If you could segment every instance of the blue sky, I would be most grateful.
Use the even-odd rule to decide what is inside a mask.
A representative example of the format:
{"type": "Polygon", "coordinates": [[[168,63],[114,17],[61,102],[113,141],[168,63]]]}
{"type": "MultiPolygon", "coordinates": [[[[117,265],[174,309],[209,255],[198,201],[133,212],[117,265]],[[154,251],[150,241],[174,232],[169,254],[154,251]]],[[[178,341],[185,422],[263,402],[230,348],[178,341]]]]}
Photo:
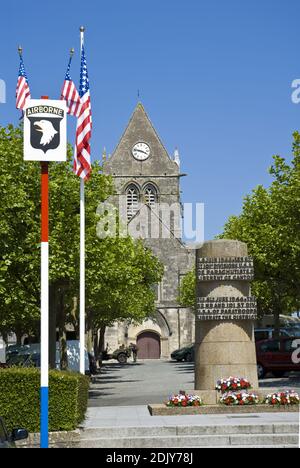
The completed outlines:
{"type": "MultiPolygon", "coordinates": [[[[94,117],[93,158],[100,158],[104,146],[112,153],[137,102],[137,90],[140,89],[141,99],[151,119],[170,153],[178,146],[182,156],[182,170],[190,175],[182,180],[183,202],[204,202],[206,207],[205,238],[209,239],[220,233],[228,215],[240,213],[244,195],[258,184],[270,184],[270,179],[267,170],[275,153],[290,157],[292,132],[300,127],[300,106],[291,102],[291,82],[300,77],[299,31],[300,4],[298,0],[250,0],[241,2],[237,0],[112,0],[59,1],[43,2],[31,0],[26,3],[16,0],[1,7],[0,78],[7,82],[7,105],[0,104],[0,124],[17,123],[19,115],[15,108],[15,89],[18,66],[17,45],[23,44],[24,58],[33,97],[38,98],[43,95],[58,99],[66,68],[69,49],[74,46],[77,51],[71,72],[75,82],[79,78],[79,25],[86,25],[86,50],[90,77],[94,117]]],[[[68,138],[73,141],[73,125],[68,138]]]]}

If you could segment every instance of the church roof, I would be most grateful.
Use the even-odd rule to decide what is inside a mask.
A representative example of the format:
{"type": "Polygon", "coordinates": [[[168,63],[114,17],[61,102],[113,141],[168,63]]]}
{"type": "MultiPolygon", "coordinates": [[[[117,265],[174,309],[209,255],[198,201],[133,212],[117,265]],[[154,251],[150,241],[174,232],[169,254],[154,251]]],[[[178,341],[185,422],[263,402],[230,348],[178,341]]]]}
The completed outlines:
{"type": "MultiPolygon", "coordinates": [[[[141,102],[139,102],[136,107],[122,136],[114,152],[105,165],[105,170],[109,172],[114,172],[119,175],[121,175],[133,169],[137,162],[132,156],[131,152],[133,145],[140,141],[148,143],[151,149],[151,157],[142,163],[143,174],[165,174],[178,176],[179,172],[178,165],[170,157],[161,139],[151,121],[141,102]]],[[[140,171],[140,163],[138,160],[138,168],[140,171]]]]}

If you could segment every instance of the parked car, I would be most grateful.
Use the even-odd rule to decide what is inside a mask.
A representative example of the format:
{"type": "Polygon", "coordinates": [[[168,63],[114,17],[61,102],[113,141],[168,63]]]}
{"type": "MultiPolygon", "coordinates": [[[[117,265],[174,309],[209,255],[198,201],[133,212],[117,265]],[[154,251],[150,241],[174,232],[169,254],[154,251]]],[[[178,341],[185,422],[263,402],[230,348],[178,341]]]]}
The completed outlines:
{"type": "MultiPolygon", "coordinates": [[[[265,328],[256,328],[254,332],[255,334],[255,341],[260,341],[269,339],[273,339],[275,334],[275,330],[276,329],[267,327],[265,328]]],[[[280,336],[286,337],[295,336],[299,336],[300,338],[300,328],[296,328],[289,327],[285,328],[281,328],[280,331],[280,336]]]]}
{"type": "Polygon", "coordinates": [[[24,351],[26,350],[30,350],[30,346],[28,345],[8,345],[6,349],[6,362],[11,356],[16,355],[20,354],[19,353],[24,351]]]}
{"type": "MultiPolygon", "coordinates": [[[[33,344],[29,345],[25,345],[20,347],[12,347],[7,356],[7,362],[9,366],[34,367],[40,367],[40,344],[33,344]]],[[[79,372],[79,366],[80,346],[78,340],[71,340],[67,342],[68,367],[70,371],[79,372]]],[[[87,351],[85,349],[85,373],[90,376],[91,363],[91,359],[89,356],[87,351]]],[[[60,367],[60,358],[59,343],[56,343],[56,368],[59,369],[60,367]]]]}
{"type": "Polygon", "coordinates": [[[257,361],[258,376],[260,379],[265,377],[268,372],[272,372],[275,377],[279,378],[283,377],[286,372],[300,371],[300,363],[294,363],[292,359],[292,355],[296,349],[295,350],[294,344],[295,340],[299,340],[299,337],[283,337],[279,339],[264,340],[256,343],[257,361]]]}
{"type": "Polygon", "coordinates": [[[191,345],[186,347],[184,347],[179,349],[175,351],[171,354],[171,359],[175,360],[179,362],[184,361],[189,362],[193,362],[194,360],[194,344],[191,345]]]}
{"type": "Polygon", "coordinates": [[[34,367],[39,368],[40,366],[40,353],[31,353],[27,351],[28,352],[20,354],[14,355],[14,354],[9,357],[7,361],[7,366],[10,367],[34,367]]]}
{"type": "Polygon", "coordinates": [[[15,442],[18,441],[23,440],[28,438],[28,432],[24,429],[14,429],[10,435],[6,427],[2,418],[0,418],[0,448],[15,448],[15,442]]]}
{"type": "Polygon", "coordinates": [[[296,326],[294,327],[288,328],[287,330],[290,335],[291,336],[295,337],[300,338],[300,327],[296,326]]]}

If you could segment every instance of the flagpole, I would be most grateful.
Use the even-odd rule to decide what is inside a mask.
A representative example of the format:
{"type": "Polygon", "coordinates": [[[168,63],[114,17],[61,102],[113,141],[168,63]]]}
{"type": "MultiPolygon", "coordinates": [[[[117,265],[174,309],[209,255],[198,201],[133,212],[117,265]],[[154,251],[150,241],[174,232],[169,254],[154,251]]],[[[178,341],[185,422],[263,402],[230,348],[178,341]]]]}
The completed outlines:
{"type": "MultiPolygon", "coordinates": [[[[80,177],[80,373],[84,375],[85,373],[85,186],[84,179],[80,177]]],[[[80,50],[82,56],[82,52],[84,44],[84,35],[85,29],[82,25],[80,28],[80,50]]]]}
{"type": "MultiPolygon", "coordinates": [[[[41,359],[40,394],[40,447],[43,449],[48,449],[49,445],[49,357],[49,175],[48,170],[49,166],[49,162],[41,162],[41,323],[40,321],[41,333],[40,345],[41,359]]],[[[42,99],[48,99],[48,96],[43,96],[42,99]]]]}

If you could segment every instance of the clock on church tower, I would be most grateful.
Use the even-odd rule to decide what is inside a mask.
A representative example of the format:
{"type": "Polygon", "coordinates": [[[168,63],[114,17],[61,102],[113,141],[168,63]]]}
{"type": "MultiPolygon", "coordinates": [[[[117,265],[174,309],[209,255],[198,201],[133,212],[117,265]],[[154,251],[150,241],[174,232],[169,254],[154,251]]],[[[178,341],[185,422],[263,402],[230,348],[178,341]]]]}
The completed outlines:
{"type": "Polygon", "coordinates": [[[144,161],[148,159],[151,153],[150,147],[147,143],[143,142],[139,142],[135,144],[132,149],[132,154],[135,159],[139,161],[144,161]]]}

